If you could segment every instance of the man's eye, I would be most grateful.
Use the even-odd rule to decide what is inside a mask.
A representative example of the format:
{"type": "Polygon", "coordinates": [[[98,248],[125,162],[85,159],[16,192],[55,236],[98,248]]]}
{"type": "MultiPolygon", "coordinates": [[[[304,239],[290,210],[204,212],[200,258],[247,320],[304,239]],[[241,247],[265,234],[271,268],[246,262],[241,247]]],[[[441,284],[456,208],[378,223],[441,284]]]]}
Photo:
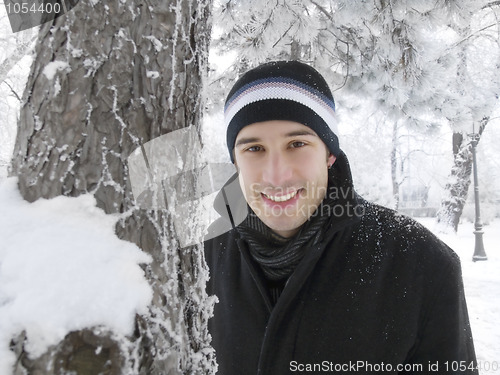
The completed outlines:
{"type": "Polygon", "coordinates": [[[290,145],[291,148],[298,148],[302,147],[306,145],[306,143],[301,141],[294,141],[296,142],[292,142],[290,145]]]}
{"type": "Polygon", "coordinates": [[[260,146],[251,146],[246,149],[246,151],[254,152],[258,152],[262,150],[262,147],[260,146]]]}

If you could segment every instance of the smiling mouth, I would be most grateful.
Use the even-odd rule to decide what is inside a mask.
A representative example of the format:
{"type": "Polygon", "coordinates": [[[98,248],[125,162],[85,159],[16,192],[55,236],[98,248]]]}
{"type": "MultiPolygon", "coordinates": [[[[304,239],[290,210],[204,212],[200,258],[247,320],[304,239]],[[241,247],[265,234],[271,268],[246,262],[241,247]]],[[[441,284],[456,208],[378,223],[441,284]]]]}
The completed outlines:
{"type": "Polygon", "coordinates": [[[262,194],[268,199],[274,202],[278,202],[279,203],[288,201],[292,199],[297,195],[299,191],[297,189],[296,191],[289,193],[285,195],[278,196],[274,196],[263,193],[262,194]]]}

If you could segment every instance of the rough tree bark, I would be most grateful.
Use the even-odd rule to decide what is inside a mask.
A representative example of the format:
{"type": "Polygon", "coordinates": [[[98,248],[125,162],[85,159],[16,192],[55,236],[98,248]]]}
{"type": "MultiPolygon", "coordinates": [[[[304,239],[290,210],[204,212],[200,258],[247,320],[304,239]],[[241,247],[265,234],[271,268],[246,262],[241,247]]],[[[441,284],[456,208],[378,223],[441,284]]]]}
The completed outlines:
{"type": "MultiPolygon", "coordinates": [[[[465,138],[463,133],[453,133],[453,148],[454,160],[448,182],[445,187],[445,197],[441,202],[441,206],[437,214],[437,221],[442,224],[444,228],[450,228],[455,232],[457,232],[461,216],[467,199],[468,190],[471,183],[472,161],[472,147],[470,141],[467,136],[465,138]]],[[[479,136],[479,140],[490,118],[485,118],[480,122],[478,132],[479,136]]]]}
{"type": "Polygon", "coordinates": [[[209,343],[206,321],[213,303],[204,292],[204,262],[201,249],[195,246],[180,250],[168,211],[140,209],[132,197],[127,159],[134,149],[161,135],[192,125],[199,127],[201,88],[206,66],[210,29],[211,0],[109,0],[82,0],[72,11],[41,28],[34,61],[23,100],[12,166],[12,174],[18,176],[19,188],[24,198],[29,201],[61,195],[72,196],[89,193],[94,195],[99,206],[108,213],[127,213],[116,227],[119,237],[133,242],[151,255],[154,261],[144,269],[155,294],[149,316],[137,316],[134,337],[117,338],[104,327],[92,327],[68,334],[64,341],[36,360],[25,354],[23,333],[12,344],[12,349],[20,356],[15,373],[44,374],[75,372],[79,374],[209,374],[214,365],[214,355],[209,343]]]}

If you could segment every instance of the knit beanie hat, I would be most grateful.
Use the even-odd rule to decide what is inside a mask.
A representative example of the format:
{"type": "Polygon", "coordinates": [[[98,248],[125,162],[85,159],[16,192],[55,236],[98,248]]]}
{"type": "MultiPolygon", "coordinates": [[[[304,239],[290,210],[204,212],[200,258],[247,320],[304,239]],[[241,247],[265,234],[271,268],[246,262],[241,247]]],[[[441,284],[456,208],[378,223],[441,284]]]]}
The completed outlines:
{"type": "Polygon", "coordinates": [[[320,73],[310,66],[297,61],[279,61],[264,64],[247,72],[239,78],[227,96],[224,112],[227,129],[227,144],[231,159],[234,164],[233,151],[237,135],[242,128],[253,123],[274,120],[285,120],[297,122],[309,127],[316,132],[333,155],[338,156],[340,151],[335,115],[335,105],[333,96],[325,80],[320,73]]]}

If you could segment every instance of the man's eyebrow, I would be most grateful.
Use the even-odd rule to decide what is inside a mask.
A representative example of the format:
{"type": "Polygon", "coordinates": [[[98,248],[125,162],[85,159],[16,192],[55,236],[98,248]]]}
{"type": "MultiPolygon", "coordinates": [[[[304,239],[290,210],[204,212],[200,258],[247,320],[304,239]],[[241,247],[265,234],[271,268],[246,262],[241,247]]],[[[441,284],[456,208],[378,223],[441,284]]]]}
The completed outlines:
{"type": "Polygon", "coordinates": [[[250,137],[246,138],[241,138],[236,142],[235,146],[243,145],[245,144],[257,142],[261,141],[261,139],[256,137],[250,137]]]}
{"type": "Polygon", "coordinates": [[[296,130],[298,131],[293,131],[285,134],[285,137],[306,136],[313,136],[317,137],[317,136],[314,132],[306,130],[296,130]]]}
{"type": "MultiPolygon", "coordinates": [[[[292,131],[284,134],[284,137],[289,137],[304,136],[312,136],[317,137],[317,136],[314,132],[306,130],[295,130],[297,131],[292,131]]],[[[245,138],[241,138],[237,140],[235,146],[238,146],[247,144],[252,143],[261,142],[261,138],[255,137],[249,137],[245,138]]]]}

